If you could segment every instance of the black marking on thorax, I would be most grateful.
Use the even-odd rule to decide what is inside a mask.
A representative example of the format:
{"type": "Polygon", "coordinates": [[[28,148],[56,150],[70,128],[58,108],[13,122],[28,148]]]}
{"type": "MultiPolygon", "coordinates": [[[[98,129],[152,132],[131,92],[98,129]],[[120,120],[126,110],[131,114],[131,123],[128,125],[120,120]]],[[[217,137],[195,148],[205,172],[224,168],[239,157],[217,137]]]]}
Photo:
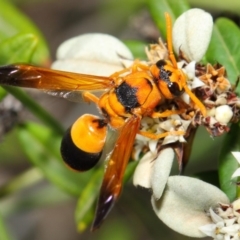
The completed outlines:
{"type": "Polygon", "coordinates": [[[125,108],[128,113],[129,111],[130,113],[131,109],[141,106],[140,105],[137,98],[136,94],[138,90],[138,89],[133,87],[129,85],[125,82],[124,82],[118,86],[115,91],[116,91],[116,95],[118,100],[125,108]]]}

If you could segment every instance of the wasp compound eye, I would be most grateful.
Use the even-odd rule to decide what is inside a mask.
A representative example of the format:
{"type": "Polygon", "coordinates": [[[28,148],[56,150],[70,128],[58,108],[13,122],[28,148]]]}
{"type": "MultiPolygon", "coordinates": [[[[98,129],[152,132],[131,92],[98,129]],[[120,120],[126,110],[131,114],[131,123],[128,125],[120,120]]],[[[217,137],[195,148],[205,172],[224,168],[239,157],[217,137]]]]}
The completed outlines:
{"type": "MultiPolygon", "coordinates": [[[[166,85],[168,89],[172,96],[180,96],[183,92],[184,91],[180,90],[179,86],[176,82],[176,81],[179,77],[179,75],[174,68],[172,68],[174,67],[164,60],[159,60],[156,64],[156,65],[159,70],[158,81],[163,81],[166,85]]],[[[163,90],[162,84],[160,88],[160,89],[162,88],[163,90]]]]}
{"type": "Polygon", "coordinates": [[[184,91],[182,90],[180,90],[179,85],[175,82],[170,82],[168,85],[169,91],[170,91],[172,95],[176,96],[176,97],[181,95],[184,91]]]}
{"type": "Polygon", "coordinates": [[[61,147],[61,151],[62,157],[66,164],[71,168],[78,171],[85,171],[90,169],[94,167],[98,162],[101,156],[103,147],[105,143],[106,134],[107,128],[105,122],[97,117],[89,114],[85,114],[78,119],[66,132],[62,140],[61,147]]]}
{"type": "Polygon", "coordinates": [[[165,60],[159,60],[156,64],[156,66],[160,69],[166,65],[167,64],[165,60]]]}

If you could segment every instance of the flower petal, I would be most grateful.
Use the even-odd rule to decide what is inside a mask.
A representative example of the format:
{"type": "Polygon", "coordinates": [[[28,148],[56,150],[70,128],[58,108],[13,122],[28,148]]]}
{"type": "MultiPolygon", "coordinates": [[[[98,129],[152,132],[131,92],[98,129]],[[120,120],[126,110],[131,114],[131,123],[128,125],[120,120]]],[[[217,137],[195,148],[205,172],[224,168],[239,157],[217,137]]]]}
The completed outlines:
{"type": "Polygon", "coordinates": [[[161,150],[159,154],[154,163],[151,178],[151,185],[153,193],[153,195],[155,199],[159,199],[161,197],[166,184],[172,167],[172,165],[174,158],[174,152],[172,148],[166,148],[162,150],[161,150]]]}
{"type": "Polygon", "coordinates": [[[234,172],[231,177],[232,179],[236,177],[239,177],[240,175],[240,168],[237,168],[234,172]]]}
{"type": "Polygon", "coordinates": [[[237,152],[232,152],[232,155],[235,157],[239,164],[240,164],[240,152],[239,152],[235,151],[237,152]]]}
{"type": "Polygon", "coordinates": [[[130,51],[121,41],[114,37],[106,34],[85,34],[70,39],[61,44],[57,52],[57,58],[58,60],[54,62],[52,66],[54,69],[58,69],[75,72],[97,75],[108,76],[113,73],[122,69],[123,69],[123,59],[134,59],[130,51]]]}
{"type": "Polygon", "coordinates": [[[208,13],[200,9],[194,8],[196,9],[191,9],[185,12],[179,17],[177,19],[174,24],[173,29],[173,45],[176,53],[179,53],[179,51],[182,51],[186,57],[190,60],[200,61],[204,55],[206,51],[210,41],[212,32],[213,24],[212,16],[208,13]]]}
{"type": "Polygon", "coordinates": [[[209,224],[199,227],[199,230],[203,232],[206,236],[211,236],[211,237],[215,236],[213,234],[215,230],[216,226],[215,224],[209,224]]]}
{"type": "Polygon", "coordinates": [[[154,162],[153,160],[155,159],[156,155],[149,151],[149,152],[146,153],[139,162],[135,170],[133,177],[133,183],[135,186],[139,186],[138,185],[145,188],[151,188],[151,182],[150,182],[152,171],[153,166],[154,162]]]}
{"type": "Polygon", "coordinates": [[[210,208],[209,213],[210,211],[210,215],[214,223],[223,222],[223,219],[212,210],[212,208],[210,208]]]}
{"type": "Polygon", "coordinates": [[[174,230],[182,234],[192,237],[204,237],[205,235],[198,228],[205,225],[212,223],[210,218],[206,215],[205,211],[211,207],[215,208],[218,202],[225,203],[229,203],[227,196],[220,190],[214,186],[200,180],[188,177],[182,176],[171,176],[168,180],[165,190],[162,197],[157,202],[153,196],[152,199],[152,205],[155,212],[160,219],[168,226],[174,230]]]}

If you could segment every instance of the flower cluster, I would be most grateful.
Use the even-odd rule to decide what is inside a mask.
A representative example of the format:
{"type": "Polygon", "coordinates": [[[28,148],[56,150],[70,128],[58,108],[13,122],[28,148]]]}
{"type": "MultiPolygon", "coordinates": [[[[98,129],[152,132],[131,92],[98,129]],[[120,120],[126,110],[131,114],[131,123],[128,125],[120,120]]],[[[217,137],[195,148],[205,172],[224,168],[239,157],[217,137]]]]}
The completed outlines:
{"type": "MultiPolygon", "coordinates": [[[[205,65],[197,63],[203,56],[207,48],[211,36],[212,26],[212,20],[209,14],[199,9],[192,9],[185,13],[176,20],[173,33],[174,47],[177,51],[180,49],[178,67],[182,69],[186,76],[188,86],[204,104],[207,110],[207,115],[203,116],[200,111],[194,104],[186,93],[181,96],[181,101],[174,99],[165,104],[171,109],[177,106],[186,110],[185,112],[162,119],[154,119],[144,118],[141,124],[141,128],[145,131],[156,133],[168,132],[170,134],[164,138],[157,141],[148,139],[142,136],[137,136],[133,156],[134,159],[138,159],[141,152],[143,155],[135,171],[133,179],[134,185],[152,189],[152,205],[155,212],[160,219],[167,225],[174,230],[185,235],[194,237],[215,236],[212,232],[211,235],[202,229],[201,226],[207,226],[207,232],[215,219],[211,220],[205,211],[212,208],[217,209],[217,206],[230,206],[229,201],[226,195],[218,189],[213,186],[199,180],[181,176],[169,177],[174,157],[175,151],[178,161],[180,170],[182,170],[183,164],[187,159],[183,159],[183,152],[184,148],[182,143],[193,133],[195,128],[201,125],[205,127],[212,137],[218,136],[230,130],[229,129],[228,123],[239,121],[240,105],[240,101],[226,76],[226,71],[224,67],[217,64],[213,66],[209,64],[205,65]],[[193,23],[202,29],[195,29],[197,33],[197,38],[191,39],[192,34],[194,37],[193,29],[183,31],[182,28],[186,26],[191,27],[188,23],[193,23]],[[177,136],[173,133],[180,130],[185,133],[181,136],[177,136]],[[195,22],[199,20],[205,23],[205,26],[200,25],[195,22]],[[201,39],[199,32],[204,34],[201,39]],[[187,37],[188,32],[192,33],[187,37]],[[184,21],[189,21],[186,25],[184,21]]],[[[159,44],[151,45],[147,51],[147,55],[149,59],[149,65],[160,59],[168,59],[168,51],[160,39],[159,44]]],[[[238,236],[240,226],[238,220],[232,218],[231,222],[235,231],[233,234],[228,232],[221,238],[215,239],[229,239],[238,236]]],[[[217,232],[218,226],[214,225],[217,232]]],[[[227,226],[223,224],[223,229],[227,226]]]]}
{"type": "Polygon", "coordinates": [[[240,239],[240,199],[239,199],[230,204],[221,204],[213,210],[211,207],[209,210],[209,215],[212,220],[212,223],[207,225],[201,226],[199,229],[208,236],[210,236],[214,238],[214,239],[223,240],[236,240],[240,239]]]}
{"type": "Polygon", "coordinates": [[[235,122],[239,120],[239,113],[240,101],[226,76],[226,71],[224,67],[217,64],[213,67],[211,64],[207,64],[207,66],[197,65],[196,67],[196,71],[198,75],[202,75],[198,78],[205,84],[203,86],[197,89],[197,93],[202,96],[204,103],[208,108],[208,116],[205,118],[199,116],[195,118],[193,124],[204,125],[208,131],[212,136],[218,136],[225,132],[229,130],[227,124],[231,122],[235,122]]]}

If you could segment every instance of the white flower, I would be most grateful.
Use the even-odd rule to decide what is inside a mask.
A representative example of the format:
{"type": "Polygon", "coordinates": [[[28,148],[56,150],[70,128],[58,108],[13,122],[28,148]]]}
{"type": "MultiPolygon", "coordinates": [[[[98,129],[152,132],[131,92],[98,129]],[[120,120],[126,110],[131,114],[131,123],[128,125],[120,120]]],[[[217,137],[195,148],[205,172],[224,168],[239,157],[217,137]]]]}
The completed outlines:
{"type": "MultiPolygon", "coordinates": [[[[187,77],[187,84],[189,88],[190,89],[194,89],[198,87],[204,86],[205,85],[203,81],[202,81],[197,77],[196,76],[196,61],[192,60],[194,61],[189,62],[189,63],[185,61],[181,61],[177,63],[179,68],[184,72],[187,77]]],[[[189,95],[185,92],[181,95],[181,98],[188,104],[190,103],[190,99],[189,95]]]]}
{"type": "Polygon", "coordinates": [[[114,37],[106,34],[94,33],[90,33],[88,34],[84,34],[70,39],[61,44],[57,51],[57,60],[53,63],[52,68],[57,69],[74,72],[94,75],[109,76],[113,73],[122,70],[124,67],[123,63],[123,59],[133,59],[132,53],[130,51],[121,41],[114,37]]]}
{"type": "MultiPolygon", "coordinates": [[[[159,124],[159,127],[169,132],[174,131],[181,131],[186,132],[191,122],[190,120],[185,120],[181,119],[179,115],[171,115],[168,119],[164,121],[159,124]]],[[[186,141],[183,136],[184,135],[169,135],[165,137],[162,143],[163,145],[179,141],[180,142],[186,142],[186,141]]]]}
{"type": "Polygon", "coordinates": [[[218,122],[222,124],[228,124],[230,121],[233,115],[233,112],[231,107],[227,105],[220,105],[222,106],[218,106],[215,110],[215,117],[218,122]]]}
{"type": "Polygon", "coordinates": [[[213,21],[212,16],[208,13],[200,9],[190,9],[182,14],[175,22],[173,28],[173,45],[176,53],[183,52],[185,57],[190,60],[200,61],[204,55],[206,51],[210,41],[212,32],[213,25],[213,21]]]}
{"type": "Polygon", "coordinates": [[[145,188],[151,188],[151,181],[152,169],[154,164],[154,160],[156,157],[156,155],[149,151],[142,157],[137,166],[134,172],[133,179],[133,184],[136,186],[141,186],[145,188]]]}
{"type": "MultiPolygon", "coordinates": [[[[85,74],[97,75],[102,76],[109,76],[115,72],[119,71],[133,62],[133,58],[132,54],[128,48],[121,41],[114,37],[106,34],[94,33],[90,33],[88,34],[84,34],[70,39],[62,43],[59,47],[57,51],[57,60],[50,66],[54,69],[85,74]]],[[[59,96],[75,102],[82,102],[82,92],[78,91],[47,91],[47,93],[53,96],[59,96]]]]}
{"type": "MultiPolygon", "coordinates": [[[[232,154],[235,158],[237,161],[239,165],[240,163],[240,152],[232,152],[232,154]]],[[[240,175],[240,167],[236,169],[234,173],[233,173],[231,178],[239,177],[240,175]]]]}
{"type": "Polygon", "coordinates": [[[151,186],[153,194],[153,196],[156,200],[160,199],[165,188],[172,166],[174,158],[174,152],[172,148],[166,148],[162,150],[161,151],[155,161],[151,176],[151,186]]]}
{"type": "Polygon", "coordinates": [[[151,188],[153,192],[154,197],[158,199],[160,198],[164,189],[171,170],[173,161],[174,159],[174,153],[172,149],[173,148],[168,148],[161,150],[159,154],[153,154],[151,151],[147,152],[139,162],[139,163],[135,170],[133,177],[133,184],[136,186],[140,186],[146,188],[151,188]]]}
{"type": "Polygon", "coordinates": [[[191,87],[190,85],[191,89],[192,89],[203,86],[204,85],[205,85],[200,79],[195,76],[195,71],[196,69],[195,64],[196,66],[196,61],[192,61],[186,65],[183,69],[186,74],[188,78],[191,82],[191,87]]]}
{"type": "Polygon", "coordinates": [[[199,230],[200,226],[208,225],[213,223],[209,217],[206,213],[206,210],[212,208],[216,208],[219,202],[227,204],[229,203],[228,197],[219,189],[216,187],[200,180],[188,177],[182,176],[172,176],[168,178],[165,190],[161,198],[157,200],[152,196],[152,203],[153,209],[159,218],[168,226],[172,229],[178,232],[187,236],[194,237],[203,237],[207,235],[199,230]]]}
{"type": "Polygon", "coordinates": [[[226,240],[235,239],[240,239],[240,235],[239,212],[238,212],[240,208],[239,206],[240,204],[240,200],[238,199],[231,204],[227,204],[221,205],[214,210],[214,212],[212,208],[209,209],[209,214],[212,220],[212,223],[207,225],[201,226],[199,229],[208,236],[212,237],[214,239],[222,239],[226,240]],[[226,214],[221,214],[224,212],[226,214]]]}

